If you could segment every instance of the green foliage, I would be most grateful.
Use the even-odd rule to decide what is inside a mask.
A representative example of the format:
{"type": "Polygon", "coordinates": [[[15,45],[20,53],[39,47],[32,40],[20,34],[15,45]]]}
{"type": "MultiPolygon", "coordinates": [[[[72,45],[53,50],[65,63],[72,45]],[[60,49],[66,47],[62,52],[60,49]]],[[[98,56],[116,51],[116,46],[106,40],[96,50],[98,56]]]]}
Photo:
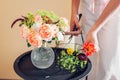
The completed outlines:
{"type": "Polygon", "coordinates": [[[26,40],[28,48],[29,47],[31,47],[31,44],[27,41],[29,40],[26,40]]]}
{"type": "Polygon", "coordinates": [[[63,26],[67,26],[63,20],[61,19],[59,19],[58,27],[59,25],[60,27],[63,26]]]}
{"type": "Polygon", "coordinates": [[[82,68],[80,69],[84,68],[87,63],[87,61],[85,61],[79,60],[77,56],[79,53],[78,51],[74,51],[74,54],[72,55],[66,54],[68,53],[64,50],[62,50],[60,54],[61,54],[58,58],[58,65],[62,66],[60,67],[63,68],[71,72],[75,72],[77,69],[77,67],[82,68]]]}
{"type": "Polygon", "coordinates": [[[22,23],[21,21],[20,27],[23,23],[24,24],[29,28],[31,28],[31,27],[34,23],[34,15],[32,13],[28,13],[27,19],[26,17],[22,23]]]}
{"type": "Polygon", "coordinates": [[[53,12],[51,10],[51,12],[40,10],[39,9],[37,13],[42,17],[45,22],[45,23],[49,23],[53,24],[59,21],[60,18],[53,12]]]}

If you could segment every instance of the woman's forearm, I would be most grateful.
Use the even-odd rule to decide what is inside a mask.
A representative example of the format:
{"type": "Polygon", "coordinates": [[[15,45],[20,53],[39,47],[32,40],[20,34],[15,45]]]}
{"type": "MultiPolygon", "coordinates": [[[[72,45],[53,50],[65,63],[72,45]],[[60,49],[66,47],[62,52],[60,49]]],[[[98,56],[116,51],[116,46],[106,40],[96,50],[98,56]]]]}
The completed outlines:
{"type": "Polygon", "coordinates": [[[70,31],[74,31],[73,30],[75,24],[78,28],[80,27],[78,23],[78,16],[77,18],[79,5],[80,0],[72,0],[71,7],[71,13],[70,26],[70,31]]]}
{"type": "Polygon", "coordinates": [[[94,31],[98,32],[101,28],[103,23],[107,20],[108,16],[110,16],[110,14],[114,12],[119,6],[120,2],[119,0],[110,0],[109,2],[100,16],[96,22],[91,29],[93,31],[94,31]]]}
{"type": "Polygon", "coordinates": [[[71,9],[71,15],[77,15],[78,13],[79,4],[80,0],[72,0],[72,9],[71,7],[72,11],[71,9]]]}

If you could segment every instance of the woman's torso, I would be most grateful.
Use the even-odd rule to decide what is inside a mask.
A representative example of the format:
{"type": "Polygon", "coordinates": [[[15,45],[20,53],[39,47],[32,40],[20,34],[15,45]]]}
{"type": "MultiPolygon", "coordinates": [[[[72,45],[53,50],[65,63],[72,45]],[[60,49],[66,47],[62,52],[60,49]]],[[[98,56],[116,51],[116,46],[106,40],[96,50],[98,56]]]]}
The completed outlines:
{"type": "Polygon", "coordinates": [[[81,0],[80,3],[79,12],[83,14],[83,19],[82,24],[85,30],[86,32],[87,30],[86,34],[87,33],[89,29],[94,23],[102,12],[109,1],[110,0],[81,0]]]}

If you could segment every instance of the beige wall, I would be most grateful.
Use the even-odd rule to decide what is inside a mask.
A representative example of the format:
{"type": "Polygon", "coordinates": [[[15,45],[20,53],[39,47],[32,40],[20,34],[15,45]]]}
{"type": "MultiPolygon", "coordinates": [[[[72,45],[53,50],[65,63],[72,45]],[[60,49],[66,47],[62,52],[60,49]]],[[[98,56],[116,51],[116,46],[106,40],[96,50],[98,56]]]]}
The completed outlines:
{"type": "Polygon", "coordinates": [[[26,46],[26,44],[25,40],[22,39],[19,33],[19,28],[17,24],[16,24],[12,30],[10,27],[10,26],[13,20],[21,16],[21,15],[25,15],[29,12],[34,12],[39,9],[43,9],[51,11],[53,11],[60,16],[61,16],[65,17],[69,19],[70,17],[70,6],[71,0],[1,0],[0,3],[0,79],[6,78],[13,79],[22,79],[14,72],[13,65],[13,64],[16,58],[24,52],[31,49],[26,46]]]}

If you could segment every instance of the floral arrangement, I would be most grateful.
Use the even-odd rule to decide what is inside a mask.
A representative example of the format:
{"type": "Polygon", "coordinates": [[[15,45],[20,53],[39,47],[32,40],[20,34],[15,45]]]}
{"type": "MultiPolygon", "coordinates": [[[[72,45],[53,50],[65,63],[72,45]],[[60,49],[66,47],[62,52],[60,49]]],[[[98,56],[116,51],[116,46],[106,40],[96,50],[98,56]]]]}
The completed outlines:
{"type": "MultiPolygon", "coordinates": [[[[46,42],[51,43],[54,39],[57,45],[59,40],[64,40],[64,32],[67,31],[68,27],[69,27],[67,19],[62,17],[58,17],[54,12],[51,12],[39,10],[35,13],[36,14],[30,13],[29,12],[27,16],[23,16],[20,18],[18,18],[12,23],[11,28],[13,28],[14,24],[19,21],[20,21],[20,23],[19,25],[21,29],[20,28],[20,33],[25,40],[26,40],[28,47],[33,46],[39,48],[46,42]]],[[[85,43],[82,48],[82,49],[78,51],[79,50],[73,50],[75,49],[68,47],[70,48],[65,49],[60,52],[60,56],[57,57],[58,61],[57,59],[58,65],[59,65],[63,68],[72,72],[78,71],[76,70],[79,68],[84,69],[87,63],[88,57],[89,56],[91,56],[95,51],[94,44],[90,43],[85,43]]]]}
{"type": "Polygon", "coordinates": [[[20,33],[22,36],[26,41],[28,45],[28,47],[32,45],[32,46],[37,47],[38,47],[38,48],[42,46],[43,42],[46,42],[51,43],[53,39],[54,41],[55,39],[56,45],[58,42],[59,41],[64,39],[64,32],[68,27],[68,23],[67,19],[62,17],[58,17],[54,12],[50,12],[41,10],[38,10],[37,13],[33,14],[34,13],[28,13],[28,15],[26,16],[22,16],[22,17],[17,19],[12,23],[11,28],[13,27],[16,22],[21,21],[20,25],[19,25],[21,28],[20,33]]]}
{"type": "Polygon", "coordinates": [[[63,68],[71,72],[76,72],[79,68],[81,70],[85,68],[87,64],[88,58],[88,56],[91,56],[95,51],[95,49],[94,44],[90,43],[85,43],[82,48],[81,50],[74,50],[74,49],[70,47],[66,49],[61,51],[60,54],[60,56],[58,56],[58,65],[62,66],[60,67],[63,68]]]}

